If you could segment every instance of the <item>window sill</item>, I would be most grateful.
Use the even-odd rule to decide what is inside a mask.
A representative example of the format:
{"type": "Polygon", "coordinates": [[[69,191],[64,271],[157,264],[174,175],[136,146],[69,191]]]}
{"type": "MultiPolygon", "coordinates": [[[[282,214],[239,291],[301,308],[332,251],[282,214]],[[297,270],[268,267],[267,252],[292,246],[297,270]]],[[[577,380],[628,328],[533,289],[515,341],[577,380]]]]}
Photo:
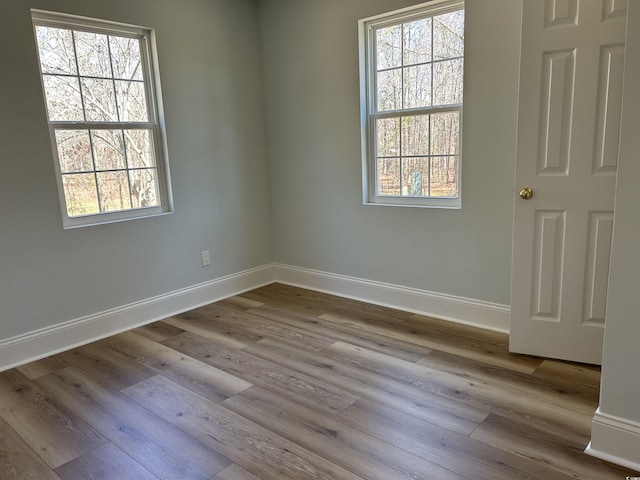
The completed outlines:
{"type": "Polygon", "coordinates": [[[166,209],[162,210],[161,207],[151,207],[148,209],[140,209],[135,212],[138,214],[132,215],[132,211],[114,212],[114,214],[107,214],[89,215],[82,217],[67,218],[63,220],[63,227],[65,230],[123,222],[146,218],[151,218],[173,214],[173,209],[166,209]]]}
{"type": "Polygon", "coordinates": [[[374,200],[367,200],[363,201],[363,205],[374,206],[397,207],[422,208],[448,209],[455,210],[459,210],[462,208],[460,198],[450,199],[452,198],[440,199],[410,199],[403,197],[378,197],[374,200]]]}

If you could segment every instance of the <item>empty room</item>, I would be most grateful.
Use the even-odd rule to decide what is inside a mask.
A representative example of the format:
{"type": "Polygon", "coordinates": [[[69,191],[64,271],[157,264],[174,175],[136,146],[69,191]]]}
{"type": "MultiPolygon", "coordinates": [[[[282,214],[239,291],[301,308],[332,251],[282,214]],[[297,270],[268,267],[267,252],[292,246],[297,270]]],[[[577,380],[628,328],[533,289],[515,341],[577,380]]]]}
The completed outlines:
{"type": "Polygon", "coordinates": [[[0,0],[0,446],[0,480],[159,480],[640,479],[640,255],[640,191],[634,183],[640,179],[640,2],[624,0],[0,0]]]}

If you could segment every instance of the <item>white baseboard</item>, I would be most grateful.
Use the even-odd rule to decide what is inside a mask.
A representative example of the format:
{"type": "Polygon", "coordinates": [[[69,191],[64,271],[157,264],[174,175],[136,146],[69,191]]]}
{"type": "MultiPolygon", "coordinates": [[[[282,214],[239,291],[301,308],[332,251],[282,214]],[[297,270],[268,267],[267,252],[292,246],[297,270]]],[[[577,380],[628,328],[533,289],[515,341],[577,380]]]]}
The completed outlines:
{"type": "Polygon", "coordinates": [[[598,409],[595,414],[592,423],[592,434],[591,441],[587,447],[585,453],[612,463],[640,472],[640,423],[626,419],[607,414],[598,409]]]}
{"type": "Polygon", "coordinates": [[[97,340],[229,297],[273,282],[275,266],[271,264],[227,276],[120,307],[98,313],[0,341],[0,371],[5,370],[97,340]]]}
{"type": "MultiPolygon", "coordinates": [[[[510,322],[510,306],[487,302],[314,270],[279,264],[269,264],[141,301],[0,341],[0,372],[5,370],[186,311],[275,282],[291,285],[393,308],[496,331],[508,333],[510,322]]],[[[598,409],[592,422],[592,439],[586,450],[587,454],[640,472],[640,424],[604,413],[598,409]]]]}
{"type": "Polygon", "coordinates": [[[510,325],[510,306],[476,300],[363,279],[285,265],[275,264],[275,282],[292,285],[344,297],[451,321],[504,333],[508,333],[510,325]]]}
{"type": "Polygon", "coordinates": [[[510,310],[508,306],[437,293],[406,287],[280,264],[271,264],[231,275],[102,312],[83,317],[0,341],[0,372],[33,361],[183,312],[274,282],[278,282],[429,316],[501,332],[509,332],[510,310]]]}

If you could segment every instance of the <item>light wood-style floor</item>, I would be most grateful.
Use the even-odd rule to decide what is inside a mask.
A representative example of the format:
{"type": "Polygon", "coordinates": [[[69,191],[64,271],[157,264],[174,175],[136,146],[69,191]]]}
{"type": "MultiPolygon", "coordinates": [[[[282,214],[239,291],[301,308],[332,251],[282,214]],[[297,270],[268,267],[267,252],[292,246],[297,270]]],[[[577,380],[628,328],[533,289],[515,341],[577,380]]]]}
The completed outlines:
{"type": "Polygon", "coordinates": [[[599,369],[507,353],[508,336],[287,286],[275,284],[0,374],[0,479],[67,480],[126,479],[280,480],[511,479],[622,479],[634,473],[582,454],[589,439],[591,418],[598,403],[599,369]]]}

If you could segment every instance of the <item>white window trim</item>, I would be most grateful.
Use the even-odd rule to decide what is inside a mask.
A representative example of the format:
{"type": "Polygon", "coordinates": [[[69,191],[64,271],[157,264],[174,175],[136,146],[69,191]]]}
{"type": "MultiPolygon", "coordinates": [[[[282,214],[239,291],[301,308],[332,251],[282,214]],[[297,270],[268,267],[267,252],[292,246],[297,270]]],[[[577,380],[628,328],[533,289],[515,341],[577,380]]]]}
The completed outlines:
{"type": "MultiPolygon", "coordinates": [[[[385,196],[376,195],[375,130],[372,119],[387,116],[397,116],[398,111],[386,112],[374,116],[376,99],[375,92],[376,79],[374,69],[370,67],[375,64],[375,46],[374,29],[406,22],[419,18],[464,8],[464,0],[435,0],[359,20],[358,21],[359,48],[361,140],[362,162],[362,183],[363,205],[373,205],[430,208],[460,209],[462,202],[462,140],[459,149],[458,188],[458,197],[431,197],[385,196]]],[[[460,111],[460,125],[459,138],[463,139],[463,106],[451,107],[403,110],[404,116],[431,111],[460,111]]]]}
{"type": "MultiPolygon", "coordinates": [[[[165,120],[160,81],[155,31],[151,28],[142,27],[105,20],[33,9],[31,11],[34,28],[35,47],[39,58],[40,54],[36,35],[35,26],[46,26],[139,38],[141,42],[141,52],[144,70],[143,77],[145,82],[149,117],[149,122],[143,125],[147,127],[151,124],[157,175],[159,206],[134,208],[126,210],[71,217],[68,215],[54,131],[55,126],[62,124],[73,129],[72,122],[54,122],[47,119],[55,168],[63,226],[66,229],[112,223],[169,214],[173,213],[173,203],[169,167],[165,120]]],[[[46,96],[42,73],[39,68],[45,110],[47,109],[46,96]]],[[[101,122],[91,126],[91,128],[109,128],[109,123],[101,122]]],[[[76,122],[80,127],[84,128],[91,122],[76,122]]],[[[134,127],[139,124],[128,122],[126,124],[134,127]]],[[[123,123],[118,123],[120,129],[123,123]]]]}

